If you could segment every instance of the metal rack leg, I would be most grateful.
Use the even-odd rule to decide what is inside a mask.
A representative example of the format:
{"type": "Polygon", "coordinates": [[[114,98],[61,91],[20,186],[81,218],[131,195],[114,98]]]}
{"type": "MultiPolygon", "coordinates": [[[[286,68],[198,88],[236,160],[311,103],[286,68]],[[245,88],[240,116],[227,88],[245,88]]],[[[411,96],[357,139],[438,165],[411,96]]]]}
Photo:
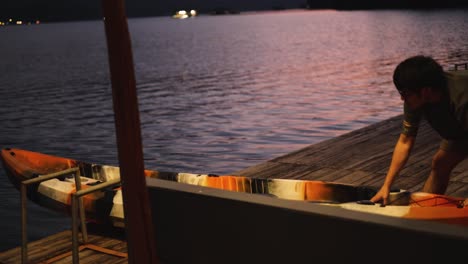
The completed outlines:
{"type": "Polygon", "coordinates": [[[22,238],[21,259],[21,263],[25,264],[26,263],[28,262],[28,251],[27,230],[27,200],[26,189],[26,185],[22,184],[21,185],[21,234],[22,238]]]}

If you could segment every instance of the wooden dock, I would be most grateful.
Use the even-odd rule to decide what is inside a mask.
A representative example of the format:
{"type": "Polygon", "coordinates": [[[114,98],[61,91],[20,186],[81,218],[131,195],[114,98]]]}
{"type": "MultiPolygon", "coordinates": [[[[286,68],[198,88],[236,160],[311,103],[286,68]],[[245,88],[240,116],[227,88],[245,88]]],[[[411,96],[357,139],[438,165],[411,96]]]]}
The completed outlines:
{"type": "MultiPolygon", "coordinates": [[[[402,116],[397,116],[389,119],[304,148],[245,169],[233,173],[233,175],[239,175],[262,178],[282,178],[312,180],[320,180],[378,187],[382,184],[390,163],[394,145],[400,133],[402,116]]],[[[421,189],[430,170],[432,156],[438,148],[440,139],[427,124],[423,122],[411,158],[393,186],[412,191],[417,191],[421,189]]],[[[71,263],[71,231],[66,231],[29,243],[29,258],[32,263],[71,263]]],[[[125,255],[118,256],[107,253],[127,253],[127,245],[124,238],[118,238],[90,233],[90,244],[111,250],[105,253],[89,249],[80,250],[80,263],[128,263],[125,255]]],[[[465,160],[454,169],[448,189],[446,194],[454,196],[468,197],[468,160],[465,160]]],[[[21,248],[17,247],[0,254],[0,263],[21,263],[21,248]]]]}
{"type": "MultiPolygon", "coordinates": [[[[359,185],[380,187],[383,182],[390,164],[394,146],[400,134],[402,125],[402,114],[394,117],[322,142],[304,148],[251,167],[235,172],[234,175],[239,175],[262,178],[283,178],[307,180],[320,180],[359,185]]],[[[440,137],[430,127],[427,123],[423,122],[421,126],[411,155],[405,167],[394,183],[394,187],[412,191],[420,191],[430,171],[432,159],[440,144],[440,137]]],[[[449,185],[446,194],[453,196],[468,197],[468,159],[466,159],[453,170],[449,185]]]]}
{"type": "MultiPolygon", "coordinates": [[[[71,230],[67,230],[30,243],[28,245],[28,263],[38,263],[45,264],[49,263],[62,264],[67,264],[72,263],[72,234],[71,230]]],[[[127,243],[121,238],[117,238],[109,236],[105,236],[91,233],[88,237],[88,244],[80,247],[79,255],[81,264],[92,263],[110,263],[114,264],[123,263],[128,263],[127,254],[127,243]]],[[[21,247],[17,247],[0,253],[0,263],[5,264],[21,263],[21,247]]]]}

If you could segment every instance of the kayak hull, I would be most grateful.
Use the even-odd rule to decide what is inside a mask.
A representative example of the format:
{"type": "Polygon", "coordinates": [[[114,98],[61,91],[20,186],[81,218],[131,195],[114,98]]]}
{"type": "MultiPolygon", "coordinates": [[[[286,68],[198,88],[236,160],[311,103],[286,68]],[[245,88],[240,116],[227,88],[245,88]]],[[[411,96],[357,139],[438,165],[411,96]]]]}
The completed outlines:
{"type": "MultiPolygon", "coordinates": [[[[152,170],[145,170],[145,176],[155,178],[187,184],[238,192],[269,196],[279,199],[294,200],[300,202],[318,203],[329,206],[338,206],[344,209],[403,218],[426,220],[431,220],[468,226],[468,201],[464,198],[418,192],[411,193],[401,190],[392,193],[390,197],[390,205],[383,207],[377,204],[373,204],[368,201],[376,192],[375,188],[330,182],[318,181],[283,179],[264,179],[239,176],[167,172],[152,170]]],[[[82,189],[90,188],[104,182],[120,178],[120,171],[118,167],[91,163],[20,149],[4,148],[1,153],[1,158],[8,177],[18,190],[22,181],[34,178],[43,175],[60,172],[72,168],[77,168],[80,175],[82,189]]],[[[83,202],[88,222],[112,225],[118,227],[124,227],[124,211],[121,187],[108,188],[83,196],[83,202]]],[[[46,208],[70,214],[72,194],[76,192],[74,175],[70,173],[28,187],[27,194],[29,199],[46,208]]]]}

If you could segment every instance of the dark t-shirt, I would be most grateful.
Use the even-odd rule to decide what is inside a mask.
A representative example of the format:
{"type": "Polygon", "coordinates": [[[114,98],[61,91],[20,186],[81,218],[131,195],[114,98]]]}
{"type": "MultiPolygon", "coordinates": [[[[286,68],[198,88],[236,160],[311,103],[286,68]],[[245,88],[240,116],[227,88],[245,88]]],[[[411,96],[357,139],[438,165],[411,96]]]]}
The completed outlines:
{"type": "Polygon", "coordinates": [[[411,136],[416,136],[421,119],[425,118],[434,130],[438,132],[440,136],[450,144],[457,145],[457,148],[464,150],[463,152],[468,153],[468,70],[462,71],[450,71],[446,72],[447,81],[448,95],[440,102],[426,105],[420,109],[416,110],[412,110],[404,103],[404,117],[402,133],[411,136]]]}

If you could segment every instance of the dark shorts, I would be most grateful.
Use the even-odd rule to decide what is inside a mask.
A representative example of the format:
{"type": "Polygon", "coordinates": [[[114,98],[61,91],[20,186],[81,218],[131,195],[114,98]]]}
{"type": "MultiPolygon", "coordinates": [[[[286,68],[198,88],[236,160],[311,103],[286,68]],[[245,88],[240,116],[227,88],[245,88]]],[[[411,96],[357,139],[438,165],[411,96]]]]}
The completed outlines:
{"type": "Polygon", "coordinates": [[[440,146],[440,149],[450,152],[456,152],[461,154],[468,155],[468,139],[458,140],[450,140],[442,139],[440,146]]]}

